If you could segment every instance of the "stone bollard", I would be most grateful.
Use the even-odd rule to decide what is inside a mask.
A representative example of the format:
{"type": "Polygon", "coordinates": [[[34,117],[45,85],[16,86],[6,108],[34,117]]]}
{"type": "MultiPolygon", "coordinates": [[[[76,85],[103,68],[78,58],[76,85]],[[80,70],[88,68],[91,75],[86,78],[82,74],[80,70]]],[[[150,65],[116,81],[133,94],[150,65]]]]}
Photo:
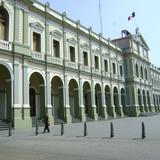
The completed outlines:
{"type": "Polygon", "coordinates": [[[142,123],[142,139],[146,138],[145,129],[145,125],[143,121],[142,123]]]}
{"type": "Polygon", "coordinates": [[[61,126],[61,136],[64,135],[64,125],[62,121],[61,126]]]}
{"type": "Polygon", "coordinates": [[[84,137],[87,136],[87,124],[88,123],[84,122],[84,137]]]}
{"type": "Polygon", "coordinates": [[[110,126],[110,138],[113,138],[114,136],[114,132],[113,123],[111,121],[110,126]]]}
{"type": "Polygon", "coordinates": [[[12,134],[11,127],[11,123],[9,123],[9,127],[8,136],[11,136],[12,134]]]}
{"type": "Polygon", "coordinates": [[[36,136],[38,136],[38,119],[36,119],[36,136]]]}

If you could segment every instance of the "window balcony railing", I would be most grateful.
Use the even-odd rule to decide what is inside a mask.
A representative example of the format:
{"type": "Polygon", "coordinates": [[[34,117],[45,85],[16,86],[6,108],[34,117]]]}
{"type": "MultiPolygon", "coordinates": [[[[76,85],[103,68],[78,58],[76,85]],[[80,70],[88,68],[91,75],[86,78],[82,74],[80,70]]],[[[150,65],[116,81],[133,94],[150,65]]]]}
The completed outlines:
{"type": "Polygon", "coordinates": [[[34,59],[44,61],[44,54],[39,52],[33,51],[32,50],[31,57],[34,59]]]}
{"type": "Polygon", "coordinates": [[[99,74],[100,75],[101,74],[101,70],[99,69],[93,68],[92,70],[94,74],[99,74]]]}
{"type": "Polygon", "coordinates": [[[51,62],[55,64],[62,65],[63,65],[63,59],[56,57],[51,57],[51,62]]]}
{"type": "Polygon", "coordinates": [[[65,60],[65,66],[70,68],[77,69],[78,69],[78,63],[69,61],[67,60],[65,60]]]}
{"type": "Polygon", "coordinates": [[[81,70],[87,72],[91,72],[91,70],[89,66],[81,65],[80,68],[81,70]]]}
{"type": "Polygon", "coordinates": [[[120,76],[120,74],[118,77],[120,81],[125,81],[125,80],[124,76],[120,76]]]}
{"type": "Polygon", "coordinates": [[[10,51],[12,50],[12,43],[7,41],[0,40],[0,49],[2,49],[10,51]]]}
{"type": "Polygon", "coordinates": [[[118,75],[116,74],[111,73],[111,78],[116,79],[118,79],[118,75]]]}
{"type": "Polygon", "coordinates": [[[108,77],[110,77],[110,73],[105,71],[102,72],[103,76],[108,77]]]}

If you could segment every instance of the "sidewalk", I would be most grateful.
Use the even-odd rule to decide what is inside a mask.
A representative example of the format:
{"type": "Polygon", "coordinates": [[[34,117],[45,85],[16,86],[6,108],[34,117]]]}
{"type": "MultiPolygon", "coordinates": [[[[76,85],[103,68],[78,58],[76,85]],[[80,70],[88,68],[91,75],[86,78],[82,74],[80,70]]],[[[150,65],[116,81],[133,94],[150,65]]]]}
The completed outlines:
{"type": "Polygon", "coordinates": [[[42,134],[43,128],[39,128],[40,133],[39,136],[35,136],[35,128],[29,129],[20,129],[13,131],[13,136],[9,137],[7,132],[0,133],[0,159],[5,160],[70,160],[133,160],[159,160],[160,154],[159,150],[160,146],[160,115],[157,115],[149,117],[127,118],[112,120],[92,122],[88,122],[87,125],[88,133],[87,137],[83,137],[83,123],[69,124],[64,124],[64,135],[60,137],[60,131],[61,127],[58,125],[51,127],[51,133],[42,134]],[[141,137],[141,124],[142,120],[145,124],[146,130],[146,139],[142,140],[141,137]],[[113,121],[115,137],[113,139],[109,138],[110,136],[110,122],[113,121]]]}

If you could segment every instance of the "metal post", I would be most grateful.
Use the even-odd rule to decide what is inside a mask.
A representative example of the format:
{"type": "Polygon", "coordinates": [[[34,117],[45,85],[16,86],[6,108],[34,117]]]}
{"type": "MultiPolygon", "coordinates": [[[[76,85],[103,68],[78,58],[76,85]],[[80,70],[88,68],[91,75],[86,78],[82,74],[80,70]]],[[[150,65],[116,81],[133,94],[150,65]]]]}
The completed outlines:
{"type": "Polygon", "coordinates": [[[142,139],[146,138],[145,129],[145,125],[143,121],[142,123],[142,139]]]}
{"type": "Polygon", "coordinates": [[[11,127],[11,123],[9,123],[9,129],[8,136],[11,136],[12,134],[11,127]]]}
{"type": "Polygon", "coordinates": [[[113,138],[114,136],[114,132],[113,123],[111,121],[110,126],[110,138],[113,138]]]}
{"type": "Polygon", "coordinates": [[[88,123],[84,122],[84,136],[87,136],[87,124],[88,123]]]}
{"type": "Polygon", "coordinates": [[[61,136],[64,135],[64,125],[62,121],[61,126],[61,136]]]}
{"type": "Polygon", "coordinates": [[[38,134],[38,119],[36,117],[36,137],[38,134]]]}

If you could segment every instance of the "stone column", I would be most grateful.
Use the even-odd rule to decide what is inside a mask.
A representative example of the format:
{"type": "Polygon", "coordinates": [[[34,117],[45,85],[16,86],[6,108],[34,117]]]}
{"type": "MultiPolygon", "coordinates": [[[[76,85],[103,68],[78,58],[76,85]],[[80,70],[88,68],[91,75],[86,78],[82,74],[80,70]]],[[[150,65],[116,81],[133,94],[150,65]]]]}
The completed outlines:
{"type": "Polygon", "coordinates": [[[94,120],[98,120],[98,116],[96,111],[95,98],[95,93],[94,82],[92,79],[91,86],[91,104],[92,102],[91,112],[90,114],[92,115],[90,115],[94,120]]]}
{"type": "Polygon", "coordinates": [[[110,106],[108,107],[108,111],[110,115],[114,118],[116,118],[116,115],[114,103],[114,98],[112,85],[111,83],[110,96],[110,106]]]}
{"type": "Polygon", "coordinates": [[[83,123],[84,122],[86,121],[86,117],[84,104],[83,97],[83,87],[82,80],[80,77],[80,82],[79,87],[80,85],[79,90],[79,101],[80,115],[80,119],[83,123]]]}
{"type": "Polygon", "coordinates": [[[50,72],[46,71],[46,107],[49,117],[51,126],[52,125],[54,124],[53,109],[52,105],[51,104],[51,89],[50,76],[50,72]]]}
{"type": "Polygon", "coordinates": [[[139,115],[140,112],[139,111],[138,99],[136,86],[134,85],[133,84],[130,88],[129,95],[130,93],[130,106],[131,104],[130,111],[130,116],[134,116],[134,117],[139,115]]]}
{"type": "Polygon", "coordinates": [[[145,111],[148,112],[149,112],[149,108],[148,99],[147,92],[145,92],[145,103],[146,103],[145,107],[145,111]]]}
{"type": "Polygon", "coordinates": [[[145,113],[145,112],[144,99],[142,89],[141,90],[141,102],[140,111],[144,113],[145,113]]]}
{"type": "Polygon", "coordinates": [[[151,112],[155,112],[153,100],[153,94],[151,88],[149,94],[150,100],[150,104],[149,109],[151,112]]]}
{"type": "Polygon", "coordinates": [[[23,108],[22,112],[23,126],[25,128],[31,128],[32,124],[31,118],[30,115],[30,106],[29,102],[30,104],[29,99],[29,88],[28,73],[28,65],[24,64],[23,67],[23,108]]]}
{"type": "Polygon", "coordinates": [[[124,115],[122,107],[121,95],[120,86],[118,86],[118,105],[119,103],[118,110],[118,114],[121,116],[119,117],[124,117],[124,115]]]}
{"type": "Polygon", "coordinates": [[[101,116],[105,119],[109,118],[108,117],[107,111],[106,110],[105,97],[105,93],[104,89],[105,91],[104,87],[105,89],[104,84],[102,84],[102,90],[101,94],[102,100],[102,104],[101,108],[102,106],[101,116]]]}
{"type": "Polygon", "coordinates": [[[68,78],[66,74],[65,76],[65,80],[64,95],[64,107],[65,117],[64,117],[66,122],[69,123],[71,123],[72,120],[71,119],[70,107],[69,102],[69,91],[68,82],[68,78]]]}
{"type": "Polygon", "coordinates": [[[21,84],[19,80],[20,79],[19,74],[19,64],[16,60],[16,56],[15,59],[13,66],[14,65],[13,67],[14,71],[13,89],[13,108],[14,112],[13,110],[14,114],[13,112],[14,116],[14,122],[15,128],[18,128],[22,126],[21,124],[22,120],[22,107],[20,103],[20,97],[22,100],[22,95],[20,95],[20,91],[22,88],[21,84]]]}

